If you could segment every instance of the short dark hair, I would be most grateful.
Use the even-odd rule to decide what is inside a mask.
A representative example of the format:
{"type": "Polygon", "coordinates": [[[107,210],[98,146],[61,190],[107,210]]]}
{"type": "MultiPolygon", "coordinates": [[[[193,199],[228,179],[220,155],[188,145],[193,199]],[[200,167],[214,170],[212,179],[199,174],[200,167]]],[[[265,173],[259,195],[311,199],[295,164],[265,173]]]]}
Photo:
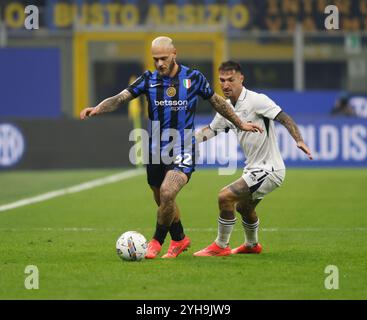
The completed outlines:
{"type": "Polygon", "coordinates": [[[244,74],[242,68],[240,64],[234,61],[229,60],[231,61],[226,61],[224,62],[220,65],[218,70],[221,71],[229,71],[233,70],[242,74],[243,76],[244,74]]]}

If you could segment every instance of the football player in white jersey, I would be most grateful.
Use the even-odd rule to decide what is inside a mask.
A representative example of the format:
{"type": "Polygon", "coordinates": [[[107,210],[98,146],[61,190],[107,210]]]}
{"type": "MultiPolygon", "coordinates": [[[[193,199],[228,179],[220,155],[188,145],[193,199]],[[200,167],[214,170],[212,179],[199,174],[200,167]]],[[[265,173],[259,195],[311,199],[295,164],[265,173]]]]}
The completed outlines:
{"type": "Polygon", "coordinates": [[[274,120],[285,126],[301,150],[312,160],[311,152],[304,142],[297,126],[290,116],[285,113],[275,102],[265,95],[249,90],[243,86],[244,76],[240,65],[232,61],[228,61],[221,64],[219,68],[219,80],[224,95],[232,106],[235,112],[243,121],[261,124],[264,130],[264,134],[253,134],[237,130],[229,121],[217,113],[210,125],[196,131],[195,135],[198,142],[203,142],[213,137],[221,131],[235,130],[239,142],[244,152],[246,159],[245,167],[242,176],[237,180],[220,191],[218,197],[220,213],[218,220],[218,233],[216,239],[211,245],[193,254],[197,256],[224,256],[232,254],[249,253],[259,253],[263,250],[258,240],[259,221],[255,209],[263,197],[281,185],[285,177],[285,166],[278,147],[275,133],[274,120]],[[236,221],[235,210],[240,213],[244,230],[245,240],[243,244],[232,250],[229,245],[230,236],[236,221]]]}

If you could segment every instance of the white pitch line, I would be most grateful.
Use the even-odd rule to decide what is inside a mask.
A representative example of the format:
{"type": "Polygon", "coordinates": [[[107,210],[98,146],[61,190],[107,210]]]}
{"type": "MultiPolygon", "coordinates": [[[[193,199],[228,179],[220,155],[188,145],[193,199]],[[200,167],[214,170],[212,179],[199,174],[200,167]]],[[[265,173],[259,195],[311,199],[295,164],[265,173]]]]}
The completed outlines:
{"type": "Polygon", "coordinates": [[[48,200],[54,198],[66,195],[80,192],[86,190],[127,179],[143,174],[145,171],[142,169],[133,169],[135,170],[130,170],[120,173],[90,181],[66,188],[48,192],[37,196],[32,197],[19,200],[15,202],[3,205],[0,206],[0,212],[1,212],[32,204],[48,200]]]}

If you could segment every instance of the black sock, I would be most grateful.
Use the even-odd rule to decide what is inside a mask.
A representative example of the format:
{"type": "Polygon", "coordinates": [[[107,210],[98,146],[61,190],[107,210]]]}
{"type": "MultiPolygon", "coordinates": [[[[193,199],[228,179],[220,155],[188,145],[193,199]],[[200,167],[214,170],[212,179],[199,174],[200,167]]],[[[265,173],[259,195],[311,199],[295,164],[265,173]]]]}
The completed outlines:
{"type": "Polygon", "coordinates": [[[169,227],[167,226],[158,224],[158,222],[157,221],[155,233],[153,237],[155,239],[162,245],[163,244],[167,234],[169,230],[169,227]]]}
{"type": "Polygon", "coordinates": [[[181,225],[181,220],[177,221],[179,222],[173,222],[171,225],[169,230],[172,240],[176,241],[180,241],[184,239],[185,236],[182,224],[181,225]]]}

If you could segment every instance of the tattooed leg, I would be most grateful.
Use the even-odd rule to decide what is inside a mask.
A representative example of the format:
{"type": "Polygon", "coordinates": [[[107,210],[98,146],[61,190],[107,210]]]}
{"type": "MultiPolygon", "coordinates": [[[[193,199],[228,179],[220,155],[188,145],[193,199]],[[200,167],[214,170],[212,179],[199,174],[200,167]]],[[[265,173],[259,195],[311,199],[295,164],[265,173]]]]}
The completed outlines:
{"type": "Polygon", "coordinates": [[[176,201],[174,201],[175,211],[173,222],[174,223],[178,222],[180,219],[180,211],[177,205],[176,201]]]}
{"type": "Polygon", "coordinates": [[[236,210],[241,214],[242,218],[246,223],[251,224],[255,223],[259,220],[258,219],[255,209],[256,205],[261,201],[260,199],[255,201],[251,200],[250,202],[246,201],[240,201],[236,206],[236,210]]]}
{"type": "Polygon", "coordinates": [[[155,201],[158,207],[159,205],[160,207],[160,189],[158,187],[150,186],[150,187],[153,192],[153,196],[155,201]]]}
{"type": "Polygon", "coordinates": [[[236,181],[222,190],[219,199],[221,212],[219,216],[223,219],[218,218],[218,235],[215,242],[220,246],[224,248],[228,246],[231,232],[235,223],[234,206],[236,206],[237,211],[242,215],[242,224],[245,234],[245,243],[255,246],[258,242],[258,231],[259,221],[254,210],[256,206],[261,200],[253,200],[252,195],[247,184],[244,180],[241,178],[236,181]]]}
{"type": "Polygon", "coordinates": [[[242,224],[244,231],[244,243],[248,246],[253,247],[258,244],[258,240],[259,220],[256,214],[255,207],[262,200],[255,200],[247,201],[243,200],[236,205],[237,211],[241,214],[242,218],[242,224]]]}
{"type": "Polygon", "coordinates": [[[234,212],[236,207],[236,209],[241,208],[240,214],[248,216],[253,210],[259,202],[259,200],[253,200],[252,195],[245,181],[241,178],[236,181],[222,189],[219,194],[218,199],[220,211],[220,217],[227,220],[231,220],[235,218],[234,212]],[[240,205],[235,206],[239,203],[240,205]]]}
{"type": "MultiPolygon", "coordinates": [[[[153,196],[156,203],[159,208],[160,205],[160,188],[154,187],[155,186],[150,186],[153,192],[153,196]]],[[[180,212],[178,207],[176,201],[174,201],[175,211],[174,219],[173,222],[178,222],[180,219],[180,212]]]]}
{"type": "Polygon", "coordinates": [[[177,206],[175,203],[175,199],[178,193],[187,182],[188,180],[187,176],[183,173],[175,170],[171,170],[167,172],[167,173],[160,189],[160,205],[158,209],[157,218],[159,224],[161,225],[170,226],[173,221],[177,212],[176,210],[177,206]]]}
{"type": "Polygon", "coordinates": [[[235,207],[236,203],[243,199],[247,199],[248,197],[249,190],[245,181],[241,178],[228,186],[224,187],[220,192],[218,196],[218,200],[220,211],[220,216],[218,219],[218,226],[217,237],[214,242],[221,248],[228,248],[232,231],[236,222],[235,211],[235,207]]]}

